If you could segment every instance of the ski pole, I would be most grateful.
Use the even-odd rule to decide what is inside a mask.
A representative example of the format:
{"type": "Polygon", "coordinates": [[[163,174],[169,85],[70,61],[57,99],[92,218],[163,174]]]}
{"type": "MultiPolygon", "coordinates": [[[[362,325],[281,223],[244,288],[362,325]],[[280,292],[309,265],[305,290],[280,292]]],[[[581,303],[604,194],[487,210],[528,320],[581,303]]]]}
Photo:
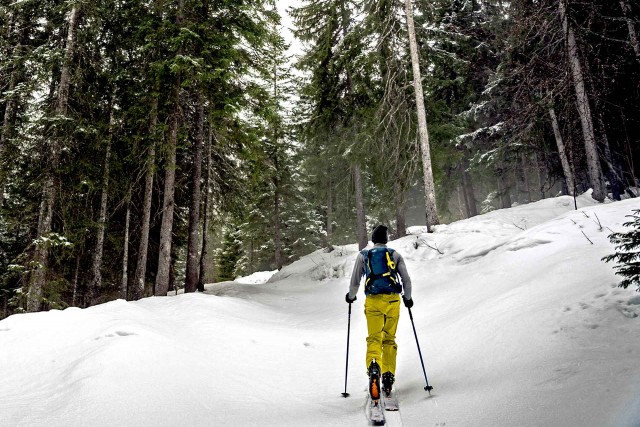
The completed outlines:
{"type": "Polygon", "coordinates": [[[423,372],[425,379],[426,385],[423,389],[427,391],[430,393],[433,388],[433,387],[429,385],[427,376],[421,351],[415,326],[414,320],[412,314],[411,308],[408,308],[409,313],[416,342],[419,354],[423,372]]]}
{"type": "Polygon", "coordinates": [[[351,308],[352,304],[350,303],[349,302],[348,319],[348,323],[347,344],[346,358],[345,379],[345,390],[343,394],[341,395],[345,398],[349,396],[349,393],[347,393],[347,383],[348,373],[349,351],[349,346],[350,330],[351,308]]]}

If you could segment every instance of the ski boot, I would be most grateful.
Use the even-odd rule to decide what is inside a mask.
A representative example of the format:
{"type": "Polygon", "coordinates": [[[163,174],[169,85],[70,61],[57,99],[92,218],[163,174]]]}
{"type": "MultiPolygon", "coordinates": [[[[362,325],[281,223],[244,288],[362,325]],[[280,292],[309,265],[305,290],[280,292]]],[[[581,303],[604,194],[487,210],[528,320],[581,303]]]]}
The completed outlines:
{"type": "Polygon", "coordinates": [[[389,371],[388,371],[382,374],[382,389],[386,396],[390,396],[392,389],[393,384],[395,380],[394,375],[389,371]]]}
{"type": "Polygon", "coordinates": [[[380,382],[381,370],[378,364],[374,358],[370,364],[368,369],[369,379],[369,390],[372,401],[376,402],[380,400],[380,382]]]}

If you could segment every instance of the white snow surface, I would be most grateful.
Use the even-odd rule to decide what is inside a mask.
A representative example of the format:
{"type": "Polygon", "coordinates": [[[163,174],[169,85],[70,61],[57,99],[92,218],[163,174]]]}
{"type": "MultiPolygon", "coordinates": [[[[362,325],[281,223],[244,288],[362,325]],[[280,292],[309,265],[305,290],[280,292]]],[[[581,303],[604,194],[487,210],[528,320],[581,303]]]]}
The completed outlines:
{"type": "Polygon", "coordinates": [[[240,277],[235,280],[236,282],[244,284],[262,284],[267,282],[278,270],[273,270],[275,271],[257,272],[253,273],[248,276],[240,277]]]}
{"type": "MultiPolygon", "coordinates": [[[[0,426],[354,426],[365,425],[366,376],[364,363],[366,326],[362,288],[353,306],[347,391],[352,395],[343,399],[348,312],[344,299],[357,250],[354,244],[329,252],[317,251],[274,274],[266,283],[229,282],[207,285],[206,293],[147,298],[136,302],[116,301],[89,308],[15,315],[0,322],[0,426]]],[[[618,288],[612,265],[599,261],[614,250],[607,237],[611,230],[620,231],[633,209],[640,209],[639,198],[600,205],[585,194],[579,198],[577,212],[570,197],[559,197],[490,213],[436,228],[432,235],[414,226],[409,236],[389,243],[404,255],[413,282],[414,318],[433,395],[428,395],[407,310],[403,306],[397,337],[399,349],[396,387],[401,409],[399,414],[388,413],[390,426],[640,426],[640,294],[618,288]]]]}

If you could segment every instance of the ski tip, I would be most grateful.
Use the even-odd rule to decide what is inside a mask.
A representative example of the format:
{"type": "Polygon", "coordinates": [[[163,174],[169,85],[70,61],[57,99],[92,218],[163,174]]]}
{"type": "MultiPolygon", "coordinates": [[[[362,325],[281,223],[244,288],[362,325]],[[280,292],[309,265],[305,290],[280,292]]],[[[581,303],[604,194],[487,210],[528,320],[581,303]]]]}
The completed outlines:
{"type": "Polygon", "coordinates": [[[345,392],[340,394],[345,398],[349,397],[350,395],[351,394],[345,392]]]}

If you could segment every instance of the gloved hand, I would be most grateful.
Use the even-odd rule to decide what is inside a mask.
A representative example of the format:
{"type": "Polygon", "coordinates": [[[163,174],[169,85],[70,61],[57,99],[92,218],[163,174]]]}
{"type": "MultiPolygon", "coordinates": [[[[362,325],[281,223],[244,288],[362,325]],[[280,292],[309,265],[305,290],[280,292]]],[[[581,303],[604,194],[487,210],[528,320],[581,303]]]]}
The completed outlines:
{"type": "Polygon", "coordinates": [[[409,309],[413,307],[414,303],[412,299],[407,299],[403,298],[404,305],[409,309]]]}
{"type": "Polygon", "coordinates": [[[357,296],[353,296],[355,297],[352,299],[349,297],[349,293],[347,293],[345,297],[345,301],[350,304],[354,302],[356,299],[357,301],[357,296]]]}

